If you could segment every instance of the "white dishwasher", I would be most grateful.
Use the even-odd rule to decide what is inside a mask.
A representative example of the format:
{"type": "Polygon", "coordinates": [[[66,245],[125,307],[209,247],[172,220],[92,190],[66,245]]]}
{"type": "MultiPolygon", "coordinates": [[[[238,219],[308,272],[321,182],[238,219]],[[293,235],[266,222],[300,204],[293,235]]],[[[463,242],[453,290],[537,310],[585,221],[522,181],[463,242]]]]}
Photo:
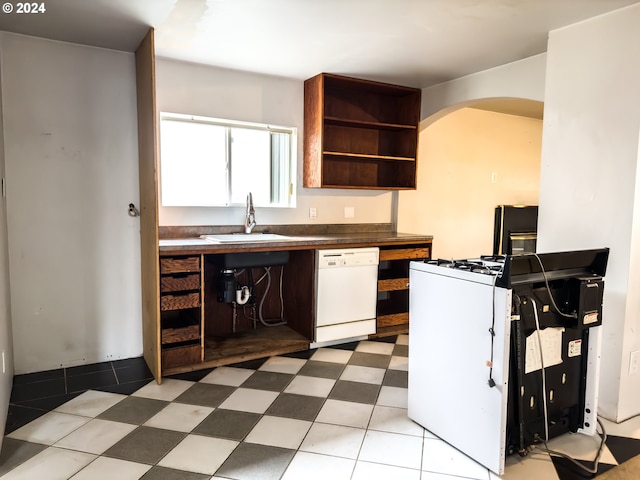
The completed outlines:
{"type": "Polygon", "coordinates": [[[316,320],[315,339],[317,343],[350,338],[376,333],[376,312],[379,247],[367,247],[365,248],[339,249],[318,250],[316,257],[316,320]]]}

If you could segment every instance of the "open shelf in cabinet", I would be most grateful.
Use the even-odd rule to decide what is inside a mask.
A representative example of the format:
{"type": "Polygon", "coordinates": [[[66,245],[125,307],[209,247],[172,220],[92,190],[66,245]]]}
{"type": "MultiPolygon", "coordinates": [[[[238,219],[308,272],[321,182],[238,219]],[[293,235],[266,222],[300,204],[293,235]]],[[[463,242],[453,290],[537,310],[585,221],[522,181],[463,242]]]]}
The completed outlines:
{"type": "Polygon", "coordinates": [[[326,116],[324,118],[325,125],[332,125],[348,127],[365,128],[384,130],[403,130],[416,131],[416,125],[412,125],[373,121],[354,120],[338,117],[326,116]]]}
{"type": "Polygon", "coordinates": [[[342,152],[346,154],[361,155],[391,159],[396,158],[415,161],[416,155],[417,138],[415,130],[397,129],[379,129],[368,127],[344,126],[325,123],[325,134],[323,148],[323,152],[342,152]]]}
{"type": "Polygon", "coordinates": [[[421,93],[419,89],[349,77],[324,73],[313,78],[322,81],[324,116],[328,118],[337,118],[361,122],[384,123],[400,125],[416,125],[419,121],[419,103],[421,93]]]}
{"type": "Polygon", "coordinates": [[[324,187],[345,188],[392,189],[410,189],[415,187],[415,172],[416,168],[415,161],[403,161],[395,159],[350,154],[346,155],[332,152],[328,152],[324,155],[323,180],[324,187]]]}
{"type": "Polygon", "coordinates": [[[378,282],[377,319],[377,331],[375,337],[407,333],[409,326],[409,261],[430,258],[431,244],[423,244],[405,245],[381,247],[379,254],[378,282]]]}
{"type": "Polygon", "coordinates": [[[203,352],[203,347],[198,343],[196,344],[175,344],[167,348],[163,348],[161,352],[161,356],[163,372],[166,374],[170,373],[173,368],[190,365],[191,366],[202,362],[203,352]]]}
{"type": "Polygon", "coordinates": [[[400,324],[401,323],[408,323],[408,307],[409,299],[408,290],[405,286],[405,289],[386,292],[379,296],[377,311],[378,325],[382,327],[400,324]]]}
{"type": "Polygon", "coordinates": [[[322,74],[305,81],[304,170],[304,187],[380,189],[416,189],[416,167],[418,132],[420,109],[420,90],[411,88],[328,74],[322,74]]]}
{"type": "Polygon", "coordinates": [[[200,308],[190,309],[176,310],[164,312],[161,318],[161,345],[168,345],[178,343],[192,341],[200,341],[201,332],[200,317],[200,308]]]}
{"type": "Polygon", "coordinates": [[[160,257],[160,325],[161,367],[163,371],[177,367],[202,362],[203,352],[202,320],[203,315],[202,266],[202,257],[198,255],[160,257]]]}

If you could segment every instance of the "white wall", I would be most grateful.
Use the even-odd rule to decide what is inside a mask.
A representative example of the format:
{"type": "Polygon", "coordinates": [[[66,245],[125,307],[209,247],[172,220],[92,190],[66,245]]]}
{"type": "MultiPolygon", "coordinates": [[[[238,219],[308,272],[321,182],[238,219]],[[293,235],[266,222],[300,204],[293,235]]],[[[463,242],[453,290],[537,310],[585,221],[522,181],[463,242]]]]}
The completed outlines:
{"type": "MultiPolygon", "coordinates": [[[[392,221],[393,210],[392,193],[384,191],[347,190],[335,189],[307,189],[302,187],[303,119],[303,82],[279,77],[261,75],[166,59],[158,58],[156,63],[158,111],[198,115],[237,120],[277,124],[298,127],[297,208],[256,208],[257,224],[356,223],[387,223],[392,221]],[[355,207],[355,219],[344,219],[344,207],[355,207]],[[309,219],[309,207],[317,207],[317,219],[309,219]]],[[[244,209],[237,207],[208,207],[188,208],[159,206],[159,225],[237,225],[244,224],[244,209]]]]}
{"type": "Polygon", "coordinates": [[[142,351],[139,242],[139,219],[127,216],[127,205],[138,201],[137,131],[134,58],[131,54],[2,33],[2,69],[9,253],[15,370],[17,374],[140,355],[142,351]]]}
{"type": "MultiPolygon", "coordinates": [[[[4,432],[5,428],[11,392],[14,369],[13,362],[13,349],[10,308],[9,277],[7,238],[6,207],[5,198],[0,195],[0,356],[0,432],[4,432]]],[[[0,37],[0,177],[4,178],[5,173],[3,123],[2,104],[2,61],[1,57],[2,39],[0,37]]],[[[0,451],[2,446],[3,436],[0,434],[0,451]]]]}
{"type": "Polygon", "coordinates": [[[541,177],[538,248],[542,251],[603,247],[611,247],[610,259],[606,277],[603,322],[602,370],[600,389],[600,413],[607,418],[620,421],[640,413],[640,374],[629,375],[629,353],[640,348],[640,298],[637,294],[640,284],[640,228],[638,166],[638,152],[640,125],[640,3],[620,10],[551,32],[548,47],[541,177]]]}
{"type": "MultiPolygon", "coordinates": [[[[447,82],[429,87],[422,90],[422,101],[421,118],[426,120],[428,124],[433,122],[453,111],[464,106],[469,106],[483,99],[516,98],[543,101],[545,88],[545,70],[546,54],[540,54],[528,58],[476,73],[447,82]]],[[[427,125],[421,125],[422,129],[427,125]]]]}
{"type": "Polygon", "coordinates": [[[409,233],[427,233],[434,236],[432,257],[437,258],[464,258],[493,253],[494,210],[498,204],[538,205],[542,120],[533,119],[464,107],[447,115],[420,131],[419,146],[418,190],[399,193],[398,230],[409,233]]]}

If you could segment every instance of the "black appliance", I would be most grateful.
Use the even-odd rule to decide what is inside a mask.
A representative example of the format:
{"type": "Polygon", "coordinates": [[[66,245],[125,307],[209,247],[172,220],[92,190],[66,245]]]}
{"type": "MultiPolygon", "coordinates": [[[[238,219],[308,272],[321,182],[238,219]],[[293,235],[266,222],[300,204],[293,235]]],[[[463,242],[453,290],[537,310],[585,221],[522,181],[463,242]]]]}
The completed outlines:
{"type": "Polygon", "coordinates": [[[597,361],[588,355],[590,344],[590,328],[602,325],[602,309],[605,275],[609,249],[599,249],[531,255],[507,256],[502,274],[496,279],[496,285],[512,289],[512,306],[510,380],[507,420],[507,443],[508,453],[518,452],[523,454],[530,445],[553,438],[567,432],[575,432],[582,428],[595,427],[595,412],[590,413],[586,400],[588,363],[597,361]],[[558,332],[557,340],[559,344],[557,363],[552,361],[531,367],[530,349],[539,349],[540,332],[558,332]]]}
{"type": "Polygon", "coordinates": [[[532,253],[536,251],[538,206],[510,205],[500,205],[495,209],[493,255],[532,253]]]}

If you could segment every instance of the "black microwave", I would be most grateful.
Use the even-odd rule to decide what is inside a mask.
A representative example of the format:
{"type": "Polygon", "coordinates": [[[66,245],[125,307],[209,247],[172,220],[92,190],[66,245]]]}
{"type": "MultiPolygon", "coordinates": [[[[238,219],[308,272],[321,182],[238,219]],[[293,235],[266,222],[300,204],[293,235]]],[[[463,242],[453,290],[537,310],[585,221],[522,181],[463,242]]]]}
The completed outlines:
{"type": "Polygon", "coordinates": [[[516,254],[535,253],[536,249],[537,231],[538,206],[500,205],[495,210],[493,253],[495,255],[507,255],[516,254]]]}

